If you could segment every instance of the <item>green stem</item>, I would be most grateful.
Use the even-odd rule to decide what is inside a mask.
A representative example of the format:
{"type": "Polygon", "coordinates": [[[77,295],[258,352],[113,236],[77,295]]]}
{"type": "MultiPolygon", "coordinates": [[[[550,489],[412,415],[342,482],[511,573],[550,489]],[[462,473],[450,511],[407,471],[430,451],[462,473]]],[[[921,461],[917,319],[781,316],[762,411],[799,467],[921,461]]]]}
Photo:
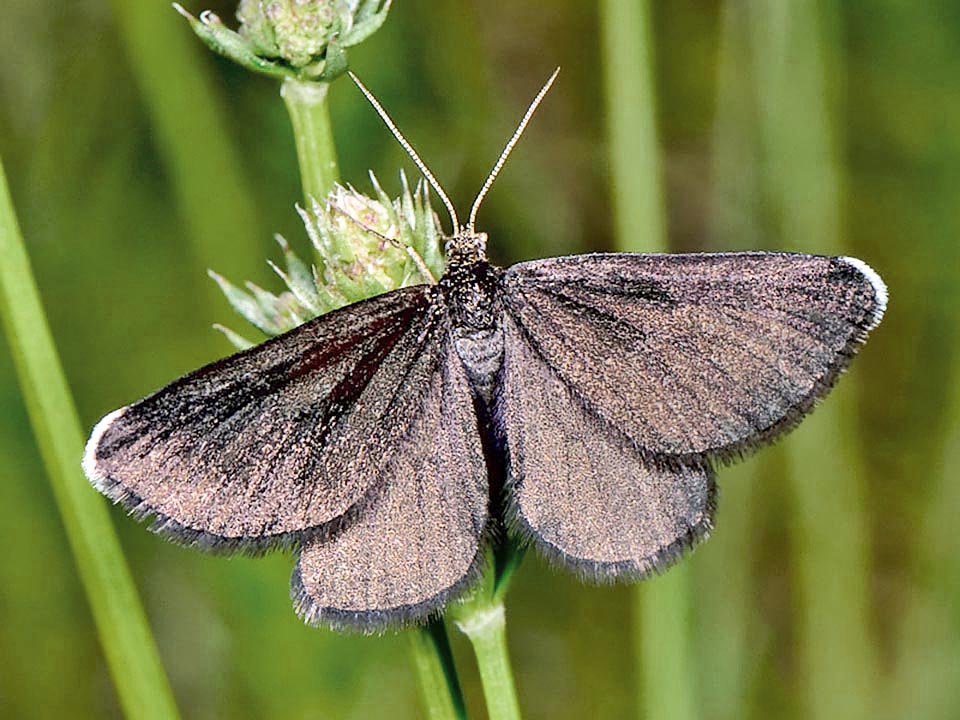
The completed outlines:
{"type": "Polygon", "coordinates": [[[0,162],[0,309],[30,418],[85,591],[89,601],[106,659],[125,714],[131,718],[175,718],[179,715],[139,598],[111,523],[105,503],[85,481],[79,467],[84,442],[79,420],[48,326],[15,215],[3,168],[0,162]]]}
{"type": "Polygon", "coordinates": [[[503,603],[497,600],[471,602],[468,612],[462,613],[456,621],[457,627],[468,636],[474,649],[483,688],[489,720],[519,720],[521,716],[507,647],[505,613],[503,603]]]}
{"type": "Polygon", "coordinates": [[[428,717],[434,720],[466,720],[466,711],[461,688],[456,672],[445,624],[442,619],[436,619],[429,624],[411,631],[410,636],[415,665],[420,681],[421,693],[428,717]]]}
{"type": "MultiPolygon", "coordinates": [[[[600,4],[611,186],[617,250],[640,252],[663,252],[668,248],[656,124],[656,102],[648,1],[643,0],[605,0],[600,4]]],[[[690,681],[694,676],[691,657],[688,614],[691,606],[689,571],[685,565],[670,570],[668,575],[637,587],[634,594],[634,642],[639,674],[637,684],[640,717],[685,719],[694,717],[696,704],[690,681]]]]}
{"type": "Polygon", "coordinates": [[[308,203],[313,198],[321,199],[327,196],[338,179],[338,168],[327,99],[330,85],[323,82],[309,82],[287,79],[282,83],[281,94],[291,119],[298,156],[304,194],[308,203]]]}
{"type": "Polygon", "coordinates": [[[517,720],[521,718],[506,640],[506,624],[503,600],[513,575],[525,555],[526,550],[507,538],[503,543],[490,551],[483,584],[470,599],[448,608],[448,616],[463,633],[467,635],[473,648],[481,678],[489,719],[494,720],[517,720]]]}

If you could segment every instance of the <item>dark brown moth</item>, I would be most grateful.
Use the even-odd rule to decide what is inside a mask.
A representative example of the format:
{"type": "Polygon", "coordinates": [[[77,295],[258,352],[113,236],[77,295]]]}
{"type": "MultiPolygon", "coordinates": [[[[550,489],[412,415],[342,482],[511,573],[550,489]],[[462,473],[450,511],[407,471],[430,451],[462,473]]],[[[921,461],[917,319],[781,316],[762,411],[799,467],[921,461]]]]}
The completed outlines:
{"type": "Polygon", "coordinates": [[[498,524],[563,567],[594,581],[635,580],[665,567],[710,531],[716,500],[714,465],[741,456],[793,427],[831,387],[883,314],[887,290],[877,274],[859,259],[782,253],[668,254],[596,254],[531,261],[501,269],[486,261],[486,236],[473,230],[480,201],[549,84],[534,101],[484,186],[464,227],[433,177],[405,141],[401,141],[448,206],[456,232],[448,244],[448,268],[437,284],[400,289],[318,317],[290,332],[198,370],[99,421],[87,445],[83,468],[96,488],[138,517],[153,517],[152,530],[176,541],[214,551],[260,552],[278,546],[300,551],[291,586],[296,610],[311,624],[369,630],[426,618],[467,587],[479,572],[491,531],[498,524]]]}

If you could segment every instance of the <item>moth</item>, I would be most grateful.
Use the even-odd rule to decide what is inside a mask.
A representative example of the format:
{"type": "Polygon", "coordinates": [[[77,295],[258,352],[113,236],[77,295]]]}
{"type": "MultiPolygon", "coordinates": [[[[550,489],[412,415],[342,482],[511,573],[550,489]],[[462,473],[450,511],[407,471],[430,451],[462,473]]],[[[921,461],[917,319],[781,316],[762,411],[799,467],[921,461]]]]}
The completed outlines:
{"type": "Polygon", "coordinates": [[[705,254],[592,254],[524,262],[504,269],[487,262],[485,235],[474,230],[478,205],[556,74],[536,96],[461,226],[444,191],[367,90],[360,86],[448,208],[455,233],[448,242],[448,267],[437,283],[403,288],[322,315],[281,336],[201,368],[99,421],[90,436],[82,466],[95,488],[139,518],[152,517],[152,530],[177,542],[212,551],[258,552],[285,546],[299,551],[291,585],[295,608],[307,623],[367,631],[425,619],[467,588],[481,570],[491,536],[499,526],[562,566],[592,581],[637,580],[669,565],[711,530],[716,502],[715,466],[743,455],[792,428],[831,387],[884,313],[887,288],[876,273],[858,259],[769,252],[705,254]]]}

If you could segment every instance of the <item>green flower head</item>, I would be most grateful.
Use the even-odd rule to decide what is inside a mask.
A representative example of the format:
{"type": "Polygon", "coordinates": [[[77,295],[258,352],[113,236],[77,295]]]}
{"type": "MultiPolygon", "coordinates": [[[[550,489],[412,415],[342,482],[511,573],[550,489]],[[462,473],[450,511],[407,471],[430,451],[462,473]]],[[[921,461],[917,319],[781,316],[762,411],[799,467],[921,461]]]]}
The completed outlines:
{"type": "Polygon", "coordinates": [[[377,30],[386,18],[392,0],[241,0],[236,14],[240,23],[239,32],[228,29],[214,12],[204,11],[197,19],[177,4],[176,9],[187,18],[196,34],[213,50],[252,70],[275,77],[330,81],[347,70],[346,49],[361,42],[377,30]]]}
{"type": "MultiPolygon", "coordinates": [[[[280,293],[274,294],[252,283],[246,283],[245,289],[237,287],[218,274],[210,272],[236,311],[265,334],[276,335],[290,330],[308,319],[342,306],[405,286],[433,281],[442,274],[444,264],[440,247],[442,239],[439,223],[428,202],[426,187],[421,183],[412,191],[401,173],[402,193],[396,200],[388,197],[371,173],[375,197],[369,197],[351,187],[336,186],[323,202],[314,201],[307,207],[297,207],[314,251],[313,265],[297,256],[283,237],[277,236],[284,258],[283,267],[269,263],[287,287],[280,293]]],[[[232,331],[219,327],[238,348],[248,347],[251,343],[232,331]]]]}
{"type": "Polygon", "coordinates": [[[350,20],[349,10],[345,2],[327,2],[320,0],[242,0],[237,13],[240,24],[239,34],[251,43],[259,56],[285,61],[292,67],[301,68],[323,59],[323,54],[334,32],[334,27],[338,30],[343,19],[350,20]],[[346,18],[339,17],[336,11],[342,8],[346,18]]]}

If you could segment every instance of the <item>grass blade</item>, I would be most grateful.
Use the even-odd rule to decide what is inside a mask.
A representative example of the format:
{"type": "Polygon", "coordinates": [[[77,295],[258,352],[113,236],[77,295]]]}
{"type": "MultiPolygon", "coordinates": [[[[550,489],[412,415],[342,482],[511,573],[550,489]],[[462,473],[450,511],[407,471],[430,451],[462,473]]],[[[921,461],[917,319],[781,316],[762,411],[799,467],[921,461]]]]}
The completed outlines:
{"type": "Polygon", "coordinates": [[[624,251],[661,252],[667,249],[664,204],[661,188],[661,173],[655,116],[656,106],[652,50],[649,25],[649,3],[645,0],[605,0],[600,4],[610,179],[617,247],[624,251]]]}
{"type": "MultiPolygon", "coordinates": [[[[758,518],[763,511],[769,471],[760,458],[753,458],[720,471],[720,521],[708,544],[693,562],[696,585],[698,628],[696,646],[703,704],[717,720],[738,720],[749,716],[749,691],[757,671],[763,623],[757,623],[756,579],[753,574],[757,559],[758,518]]],[[[716,80],[716,108],[713,127],[712,160],[712,184],[709,251],[760,248],[759,208],[760,186],[756,108],[749,71],[750,62],[747,8],[742,3],[730,0],[722,6],[716,80]]]]}
{"type": "MultiPolygon", "coordinates": [[[[868,613],[869,540],[865,512],[865,470],[855,437],[849,378],[786,443],[791,489],[796,506],[792,529],[797,557],[798,615],[802,676],[806,689],[802,716],[817,719],[838,718],[864,720],[874,716],[878,665],[868,613]]],[[[841,169],[826,79],[837,77],[839,68],[829,63],[828,23],[833,19],[821,4],[771,4],[757,0],[751,4],[754,63],[772,203],[778,212],[783,244],[790,249],[833,254],[840,252],[841,169]]]]}
{"type": "MultiPolygon", "coordinates": [[[[616,243],[618,250],[653,252],[667,250],[667,237],[655,116],[656,104],[650,24],[650,5],[646,1],[606,0],[600,5],[608,138],[616,243]]],[[[641,717],[683,719],[696,717],[696,696],[692,688],[694,677],[690,653],[690,581],[688,565],[680,564],[664,576],[641,584],[635,589],[634,632],[638,666],[638,705],[641,717]]]]}
{"type": "Polygon", "coordinates": [[[0,308],[31,422],[91,608],[102,645],[124,712],[129,718],[167,719],[179,716],[134,584],[108,515],[107,506],[83,478],[79,464],[84,444],[78,416],[52,339],[19,230],[3,169],[0,163],[0,308]]]}

